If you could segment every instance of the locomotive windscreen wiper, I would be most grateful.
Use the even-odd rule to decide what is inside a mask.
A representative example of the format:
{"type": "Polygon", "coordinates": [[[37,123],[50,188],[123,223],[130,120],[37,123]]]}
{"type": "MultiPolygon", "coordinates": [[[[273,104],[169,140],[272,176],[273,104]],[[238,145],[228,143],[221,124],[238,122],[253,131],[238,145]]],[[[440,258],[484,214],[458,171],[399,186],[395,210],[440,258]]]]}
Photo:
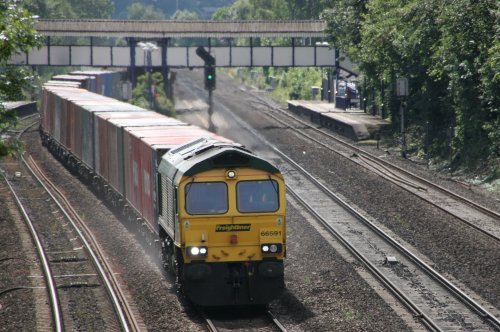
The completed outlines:
{"type": "Polygon", "coordinates": [[[276,188],[274,185],[275,181],[272,180],[271,176],[268,176],[269,181],[270,181],[273,188],[277,194],[279,194],[277,186],[277,182],[276,184],[276,188]]]}

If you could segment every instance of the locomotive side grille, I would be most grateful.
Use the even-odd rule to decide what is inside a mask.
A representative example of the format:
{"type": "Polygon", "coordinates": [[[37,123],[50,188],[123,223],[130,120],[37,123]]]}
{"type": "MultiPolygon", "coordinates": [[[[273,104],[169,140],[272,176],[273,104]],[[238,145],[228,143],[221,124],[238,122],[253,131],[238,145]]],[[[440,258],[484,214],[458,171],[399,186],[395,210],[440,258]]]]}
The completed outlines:
{"type": "Polygon", "coordinates": [[[160,176],[160,182],[161,190],[160,188],[161,198],[160,196],[161,202],[161,208],[160,215],[166,217],[168,209],[168,205],[167,194],[168,187],[167,184],[166,179],[164,176],[160,176]]]}
{"type": "Polygon", "coordinates": [[[165,205],[167,210],[166,213],[167,225],[173,232],[174,230],[174,216],[175,212],[174,201],[174,192],[173,185],[170,179],[166,178],[163,182],[166,188],[165,187],[163,191],[166,195],[166,201],[164,207],[165,205]]]}

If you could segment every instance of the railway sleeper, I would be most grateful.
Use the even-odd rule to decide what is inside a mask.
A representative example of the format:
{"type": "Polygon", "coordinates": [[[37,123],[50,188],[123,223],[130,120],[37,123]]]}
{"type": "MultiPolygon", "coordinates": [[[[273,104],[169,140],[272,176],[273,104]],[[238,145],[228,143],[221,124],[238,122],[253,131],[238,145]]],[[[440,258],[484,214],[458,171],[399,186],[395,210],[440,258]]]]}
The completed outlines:
{"type": "Polygon", "coordinates": [[[63,289],[72,288],[90,288],[101,287],[101,284],[97,283],[90,283],[86,281],[74,281],[67,284],[61,285],[60,284],[57,288],[63,289]]]}

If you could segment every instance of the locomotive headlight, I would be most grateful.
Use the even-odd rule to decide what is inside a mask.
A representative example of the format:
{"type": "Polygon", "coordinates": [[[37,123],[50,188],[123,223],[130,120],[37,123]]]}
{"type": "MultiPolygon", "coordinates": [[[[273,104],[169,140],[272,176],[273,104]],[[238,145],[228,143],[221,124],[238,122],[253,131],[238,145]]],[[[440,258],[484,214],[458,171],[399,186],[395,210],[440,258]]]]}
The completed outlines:
{"type": "Polygon", "coordinates": [[[194,246],[192,247],[188,247],[187,249],[187,253],[191,256],[206,256],[208,252],[208,248],[203,246],[203,247],[194,246]]]}
{"type": "Polygon", "coordinates": [[[274,254],[283,252],[282,251],[282,244],[276,243],[277,244],[270,243],[272,244],[263,244],[261,245],[261,249],[262,253],[269,254],[269,253],[274,254]]]}
{"type": "Polygon", "coordinates": [[[236,179],[237,175],[236,171],[234,170],[230,170],[226,171],[226,178],[229,179],[236,179]]]}

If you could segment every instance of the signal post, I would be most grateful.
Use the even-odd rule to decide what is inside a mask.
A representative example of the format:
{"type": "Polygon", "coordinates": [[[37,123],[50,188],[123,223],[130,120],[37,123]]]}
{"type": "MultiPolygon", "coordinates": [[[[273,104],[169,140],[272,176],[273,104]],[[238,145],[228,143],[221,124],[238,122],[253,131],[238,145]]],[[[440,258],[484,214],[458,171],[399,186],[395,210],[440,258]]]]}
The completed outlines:
{"type": "Polygon", "coordinates": [[[197,48],[196,52],[198,56],[203,59],[205,63],[204,68],[204,81],[205,89],[208,90],[209,95],[208,102],[209,107],[208,110],[209,131],[214,132],[217,130],[212,120],[213,110],[213,103],[212,92],[216,87],[216,74],[215,59],[205,48],[201,46],[197,48]]]}

